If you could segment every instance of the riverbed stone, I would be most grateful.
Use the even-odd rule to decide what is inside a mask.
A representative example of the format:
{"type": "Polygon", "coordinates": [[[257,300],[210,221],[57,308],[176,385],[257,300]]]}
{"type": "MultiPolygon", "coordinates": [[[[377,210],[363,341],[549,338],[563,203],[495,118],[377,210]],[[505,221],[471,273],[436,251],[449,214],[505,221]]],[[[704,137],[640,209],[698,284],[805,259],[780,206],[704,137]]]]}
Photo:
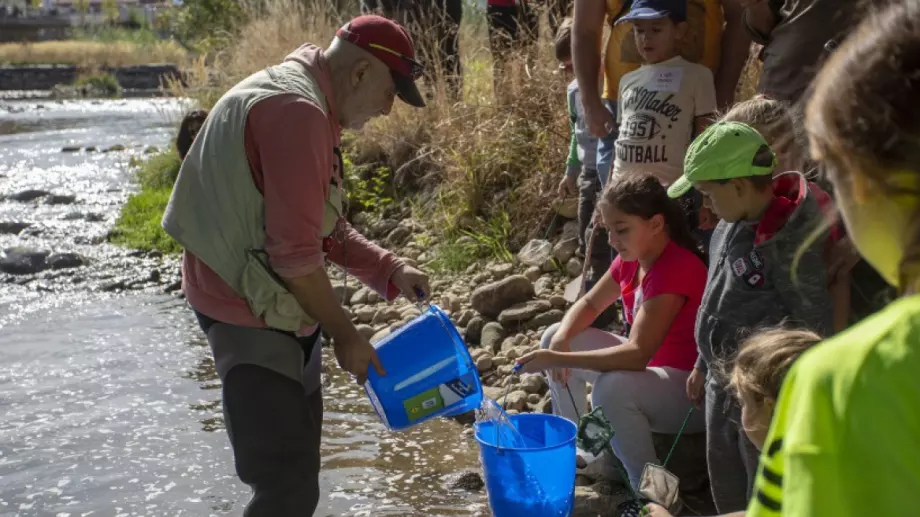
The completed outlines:
{"type": "Polygon", "coordinates": [[[504,278],[513,273],[514,269],[513,264],[509,263],[501,263],[492,265],[488,269],[489,273],[495,278],[500,279],[504,278]]]}
{"type": "Polygon", "coordinates": [[[359,305],[366,304],[368,300],[368,296],[370,289],[366,287],[362,287],[355,292],[350,299],[350,303],[353,305],[359,305]]]}
{"type": "Polygon", "coordinates": [[[461,312],[457,318],[457,324],[462,327],[466,327],[475,316],[475,312],[471,310],[465,310],[461,312]]]}
{"type": "Polygon", "coordinates": [[[502,340],[505,335],[505,330],[503,326],[496,322],[489,322],[483,327],[480,340],[482,348],[496,353],[501,350],[502,340]]]}
{"type": "Polygon", "coordinates": [[[0,234],[10,234],[15,235],[20,233],[27,228],[31,227],[31,223],[11,221],[7,222],[0,222],[0,234]]]}
{"type": "Polygon", "coordinates": [[[508,394],[500,403],[504,406],[506,410],[522,411],[526,408],[527,400],[527,393],[521,390],[516,390],[508,394]]]}
{"type": "Polygon", "coordinates": [[[387,241],[391,247],[397,247],[403,245],[409,238],[411,236],[412,230],[405,226],[397,226],[388,234],[387,241]]]}
{"type": "Polygon", "coordinates": [[[456,479],[449,484],[451,489],[459,490],[478,491],[482,490],[485,484],[480,474],[474,471],[469,471],[463,473],[456,479]]]}
{"type": "Polygon", "coordinates": [[[487,354],[479,357],[476,361],[476,365],[477,369],[480,373],[485,372],[491,369],[493,364],[493,360],[492,356],[487,354]]]}
{"type": "Polygon", "coordinates": [[[474,316],[466,325],[465,337],[467,344],[476,345],[481,343],[482,334],[484,329],[485,321],[481,316],[474,316]]]}
{"type": "Polygon", "coordinates": [[[532,299],[534,295],[534,287],[531,281],[522,275],[513,275],[502,280],[479,287],[473,293],[471,299],[471,305],[478,313],[491,318],[495,318],[504,310],[516,304],[532,299]]]}
{"type": "Polygon", "coordinates": [[[76,200],[76,196],[67,194],[53,194],[45,197],[44,203],[50,205],[56,205],[73,204],[76,200]]]}
{"type": "Polygon", "coordinates": [[[84,257],[72,252],[66,252],[62,253],[54,253],[47,257],[47,266],[55,270],[75,268],[85,265],[87,261],[84,257]]]}
{"type": "Polygon", "coordinates": [[[526,374],[521,377],[521,386],[526,393],[541,395],[548,389],[548,386],[545,377],[541,374],[526,374]]]}
{"type": "Polygon", "coordinates": [[[377,312],[375,308],[370,306],[365,305],[355,309],[355,316],[360,322],[365,323],[369,323],[378,324],[383,322],[381,321],[374,321],[377,312]]]}
{"type": "Polygon", "coordinates": [[[537,279],[534,285],[535,293],[538,296],[543,296],[552,292],[555,283],[552,277],[545,275],[537,279]]]}
{"type": "Polygon", "coordinates": [[[113,152],[124,151],[126,150],[126,146],[121,144],[114,144],[103,150],[104,153],[113,152]]]}
{"type": "Polygon", "coordinates": [[[51,193],[47,191],[38,189],[30,189],[22,191],[9,195],[8,199],[15,201],[22,202],[27,202],[31,201],[51,195],[51,193]]]}
{"type": "Polygon", "coordinates": [[[563,318],[565,313],[559,309],[552,309],[537,315],[533,320],[529,322],[529,326],[535,328],[548,326],[560,322],[563,318]]]}
{"type": "Polygon", "coordinates": [[[608,485],[605,483],[598,483],[588,487],[578,486],[575,490],[575,503],[572,517],[618,517],[617,509],[618,505],[629,498],[625,489],[619,490],[609,487],[600,485],[608,485]]]}
{"type": "Polygon", "coordinates": [[[549,298],[550,304],[555,307],[565,307],[568,303],[564,296],[560,295],[554,295],[549,298]]]}
{"type": "Polygon", "coordinates": [[[376,332],[373,327],[367,324],[356,324],[356,329],[361,336],[365,339],[370,340],[376,332]]]}
{"type": "Polygon", "coordinates": [[[579,246],[577,236],[571,238],[565,239],[558,242],[553,248],[553,256],[559,263],[567,263],[569,259],[575,256],[575,254],[579,246]]]}
{"type": "Polygon", "coordinates": [[[549,302],[544,300],[535,300],[517,304],[501,312],[498,317],[499,323],[506,327],[513,324],[530,320],[542,312],[550,310],[551,306],[549,302]]]}
{"type": "Polygon", "coordinates": [[[386,327],[381,330],[377,332],[372,336],[370,340],[371,344],[376,344],[377,342],[390,335],[392,331],[391,331],[390,327],[386,327]]]}
{"type": "Polygon", "coordinates": [[[383,323],[391,323],[400,319],[401,315],[399,311],[394,307],[385,307],[385,308],[378,310],[373,317],[372,324],[383,323]]]}
{"type": "Polygon", "coordinates": [[[24,275],[37,273],[48,268],[47,259],[50,253],[46,251],[20,247],[6,248],[0,255],[0,271],[17,275],[24,275]]]}
{"type": "Polygon", "coordinates": [[[539,279],[542,274],[542,269],[537,266],[532,266],[525,271],[524,276],[533,282],[535,282],[539,279]]]}
{"type": "Polygon", "coordinates": [[[583,263],[578,257],[572,257],[566,264],[566,271],[568,275],[572,278],[578,277],[582,272],[583,267],[583,263]]]}

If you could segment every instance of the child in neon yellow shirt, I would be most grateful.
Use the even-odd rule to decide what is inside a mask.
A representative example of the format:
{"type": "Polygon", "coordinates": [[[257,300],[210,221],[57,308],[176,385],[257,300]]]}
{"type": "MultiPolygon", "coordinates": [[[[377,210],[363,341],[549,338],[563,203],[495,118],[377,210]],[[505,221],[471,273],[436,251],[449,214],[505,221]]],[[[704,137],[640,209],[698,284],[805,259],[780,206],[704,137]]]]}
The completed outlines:
{"type": "Polygon", "coordinates": [[[920,54],[920,11],[915,0],[896,0],[883,9],[869,15],[832,56],[818,76],[806,113],[806,128],[814,158],[827,164],[846,226],[859,252],[887,281],[898,287],[904,296],[875,315],[804,354],[786,378],[774,416],[747,517],[849,517],[910,515],[920,491],[920,289],[920,180],[920,84],[916,56],[920,54]]]}

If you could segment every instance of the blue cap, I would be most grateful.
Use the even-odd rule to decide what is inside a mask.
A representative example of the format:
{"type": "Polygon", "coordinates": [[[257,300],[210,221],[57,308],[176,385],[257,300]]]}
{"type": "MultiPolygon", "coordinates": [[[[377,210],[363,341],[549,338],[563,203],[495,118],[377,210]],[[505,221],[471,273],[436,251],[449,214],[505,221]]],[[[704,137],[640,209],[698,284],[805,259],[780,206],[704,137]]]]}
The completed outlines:
{"type": "Polygon", "coordinates": [[[687,15],[687,0],[634,0],[627,14],[616,21],[617,24],[629,21],[658,19],[666,17],[670,17],[678,21],[686,21],[687,15]]]}

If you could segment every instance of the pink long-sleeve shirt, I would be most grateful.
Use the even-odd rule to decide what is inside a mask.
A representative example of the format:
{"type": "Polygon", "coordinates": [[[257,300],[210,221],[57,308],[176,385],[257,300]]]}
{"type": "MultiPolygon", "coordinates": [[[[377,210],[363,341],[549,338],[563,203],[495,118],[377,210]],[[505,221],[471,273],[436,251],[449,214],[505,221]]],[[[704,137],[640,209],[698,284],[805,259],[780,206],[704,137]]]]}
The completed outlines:
{"type": "MultiPolygon", "coordinates": [[[[337,121],[330,71],[320,48],[304,44],[285,59],[300,62],[316,78],[327,102],[329,116],[325,115],[319,106],[304,98],[293,94],[277,95],[261,101],[251,108],[246,121],[244,146],[255,185],[264,197],[266,249],[273,270],[282,278],[294,278],[308,274],[325,265],[322,228],[325,202],[331,188],[337,188],[342,182],[342,172],[333,150],[340,145],[341,128],[337,121]]],[[[218,321],[242,326],[265,327],[265,321],[253,315],[245,301],[209,267],[186,250],[182,264],[182,287],[188,301],[196,310],[218,321]]],[[[372,243],[343,221],[341,242],[328,251],[328,260],[345,267],[349,273],[388,299],[399,293],[389,285],[390,276],[403,263],[391,253],[372,243]]],[[[312,333],[316,327],[306,327],[297,332],[303,336],[312,333]]]]}

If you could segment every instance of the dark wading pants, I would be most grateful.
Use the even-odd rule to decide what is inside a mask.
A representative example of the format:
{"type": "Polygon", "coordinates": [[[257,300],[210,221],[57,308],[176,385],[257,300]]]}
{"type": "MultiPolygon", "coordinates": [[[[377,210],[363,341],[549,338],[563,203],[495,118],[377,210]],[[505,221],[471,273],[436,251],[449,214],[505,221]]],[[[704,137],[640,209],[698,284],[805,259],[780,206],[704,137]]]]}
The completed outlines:
{"type": "Polygon", "coordinates": [[[207,336],[222,383],[224,418],[235,458],[236,471],[241,480],[252,488],[253,494],[243,513],[243,517],[307,517],[313,515],[319,500],[320,445],[323,414],[321,380],[321,348],[318,344],[320,332],[299,338],[290,333],[276,330],[242,327],[219,322],[196,312],[200,326],[207,336]]]}

